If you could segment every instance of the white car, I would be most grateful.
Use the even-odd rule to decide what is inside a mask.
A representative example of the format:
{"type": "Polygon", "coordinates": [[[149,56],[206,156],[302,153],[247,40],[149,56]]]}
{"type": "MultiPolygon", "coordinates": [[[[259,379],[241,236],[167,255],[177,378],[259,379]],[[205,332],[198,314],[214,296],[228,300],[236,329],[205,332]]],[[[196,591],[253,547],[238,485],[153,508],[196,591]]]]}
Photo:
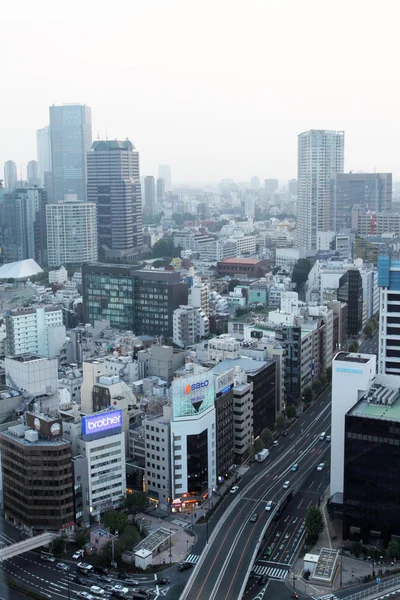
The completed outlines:
{"type": "Polygon", "coordinates": [[[323,462],[321,463],[319,463],[317,467],[317,471],[322,471],[324,469],[325,465],[325,463],[323,462]]]}
{"type": "Polygon", "coordinates": [[[61,570],[64,571],[69,571],[70,569],[70,567],[64,563],[60,562],[61,563],[57,563],[56,567],[61,570]]]}
{"type": "Polygon", "coordinates": [[[50,562],[52,563],[56,562],[56,558],[54,556],[47,554],[41,554],[40,557],[42,561],[50,562]]]}
{"type": "Polygon", "coordinates": [[[230,489],[230,493],[233,494],[237,492],[239,488],[239,486],[234,486],[230,489]]]}
{"type": "Polygon", "coordinates": [[[91,585],[90,592],[93,594],[97,596],[102,596],[105,594],[105,590],[102,588],[98,586],[93,585],[92,587],[91,585]]]}
{"type": "Polygon", "coordinates": [[[283,489],[288,489],[290,484],[290,481],[285,481],[283,485],[283,489]]]}
{"type": "Polygon", "coordinates": [[[82,549],[75,552],[72,557],[75,560],[77,560],[83,557],[84,553],[84,550],[82,549]]]}
{"type": "Polygon", "coordinates": [[[82,591],[77,593],[77,597],[81,599],[90,600],[95,600],[94,596],[88,592],[84,591],[82,591]]]}
{"type": "Polygon", "coordinates": [[[129,593],[129,589],[128,588],[118,584],[117,584],[113,586],[111,591],[114,592],[121,592],[127,594],[129,593]]]}
{"type": "Polygon", "coordinates": [[[269,501],[265,507],[266,512],[267,511],[270,511],[272,509],[273,503],[272,501],[269,501]]]}

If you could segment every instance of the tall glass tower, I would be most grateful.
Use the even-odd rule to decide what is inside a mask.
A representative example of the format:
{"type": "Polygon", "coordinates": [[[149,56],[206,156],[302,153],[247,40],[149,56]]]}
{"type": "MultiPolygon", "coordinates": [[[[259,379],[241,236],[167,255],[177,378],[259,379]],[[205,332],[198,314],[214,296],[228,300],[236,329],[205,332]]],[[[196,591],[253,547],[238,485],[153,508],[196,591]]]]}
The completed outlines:
{"type": "Polygon", "coordinates": [[[92,139],[91,109],[85,105],[73,104],[65,104],[61,106],[50,106],[50,113],[51,158],[53,185],[53,198],[55,202],[63,201],[66,194],[75,194],[80,201],[86,201],[86,153],[90,150],[92,139]]]}

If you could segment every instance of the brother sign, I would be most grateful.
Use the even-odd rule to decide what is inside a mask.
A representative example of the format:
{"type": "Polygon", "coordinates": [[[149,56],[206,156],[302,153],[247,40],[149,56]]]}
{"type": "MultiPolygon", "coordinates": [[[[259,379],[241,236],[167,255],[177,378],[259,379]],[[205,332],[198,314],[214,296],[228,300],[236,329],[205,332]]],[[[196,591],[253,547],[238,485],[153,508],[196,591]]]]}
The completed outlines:
{"type": "Polygon", "coordinates": [[[83,435],[91,435],[105,432],[112,429],[121,428],[122,426],[122,410],[117,410],[84,417],[82,420],[82,431],[83,435]]]}

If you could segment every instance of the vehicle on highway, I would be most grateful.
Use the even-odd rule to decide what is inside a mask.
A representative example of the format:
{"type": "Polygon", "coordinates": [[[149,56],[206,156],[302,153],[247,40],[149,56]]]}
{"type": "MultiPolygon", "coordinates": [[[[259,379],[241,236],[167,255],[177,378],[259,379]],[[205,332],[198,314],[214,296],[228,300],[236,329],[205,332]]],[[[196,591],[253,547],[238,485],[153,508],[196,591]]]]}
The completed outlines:
{"type": "Polygon", "coordinates": [[[149,592],[146,590],[135,590],[132,596],[133,600],[138,599],[148,600],[151,596],[150,592],[149,592]]]}
{"type": "Polygon", "coordinates": [[[124,582],[125,585],[135,586],[139,586],[139,582],[137,580],[128,577],[128,578],[125,579],[124,582]]]}
{"type": "Polygon", "coordinates": [[[290,484],[290,481],[285,481],[283,485],[283,489],[288,489],[290,484]]]}
{"type": "Polygon", "coordinates": [[[270,511],[272,509],[273,503],[272,501],[268,501],[267,506],[266,504],[265,509],[266,511],[270,511]]]}
{"type": "Polygon", "coordinates": [[[239,486],[234,486],[230,489],[230,493],[233,494],[237,492],[239,488],[239,486]]]}
{"type": "Polygon", "coordinates": [[[78,598],[88,600],[95,600],[94,596],[88,592],[82,591],[83,592],[78,592],[77,595],[78,598]]]}
{"type": "Polygon", "coordinates": [[[155,584],[165,585],[163,584],[168,584],[170,583],[170,579],[166,578],[163,578],[156,580],[155,584]]]}
{"type": "Polygon", "coordinates": [[[115,590],[111,592],[111,596],[114,597],[126,600],[128,597],[128,592],[119,591],[115,591],[115,590]]]}
{"type": "Polygon", "coordinates": [[[109,570],[107,567],[99,566],[94,566],[93,568],[94,572],[103,575],[108,575],[109,570]]]}
{"type": "Polygon", "coordinates": [[[326,432],[322,432],[319,436],[319,440],[324,440],[326,436],[326,432]]]}
{"type": "Polygon", "coordinates": [[[251,516],[250,521],[251,522],[256,522],[258,518],[258,514],[256,513],[255,513],[251,516]]]}
{"type": "Polygon", "coordinates": [[[113,586],[111,591],[114,592],[120,592],[129,593],[129,589],[128,588],[118,584],[117,584],[113,586]]]}
{"type": "Polygon", "coordinates": [[[73,578],[73,582],[78,584],[80,585],[84,585],[84,578],[83,578],[78,575],[77,575],[73,578]]]}
{"type": "Polygon", "coordinates": [[[274,440],[272,445],[275,447],[278,446],[278,442],[279,444],[278,440],[274,440]]]}
{"type": "Polygon", "coordinates": [[[56,562],[56,558],[52,555],[45,553],[47,554],[41,554],[40,557],[41,560],[44,561],[52,563],[56,562]]]}
{"type": "Polygon", "coordinates": [[[119,572],[117,576],[118,579],[123,580],[127,579],[129,577],[126,573],[122,572],[119,572]]]}
{"type": "Polygon", "coordinates": [[[268,449],[263,449],[263,450],[256,454],[255,457],[256,461],[258,462],[262,462],[268,457],[270,453],[268,449]]]}
{"type": "Polygon", "coordinates": [[[178,570],[181,571],[183,571],[192,568],[193,564],[188,562],[183,562],[178,565],[178,570]]]}
{"type": "Polygon", "coordinates": [[[286,533],[284,539],[287,540],[290,536],[290,534],[288,533],[286,533]]]}
{"type": "Polygon", "coordinates": [[[286,546],[285,545],[283,542],[279,547],[279,551],[284,550],[282,549],[286,546]]]}
{"type": "Polygon", "coordinates": [[[327,437],[326,435],[326,440],[327,442],[331,442],[331,437],[329,434],[327,437]]]}
{"type": "Polygon", "coordinates": [[[91,585],[90,591],[93,595],[100,596],[104,596],[105,592],[106,591],[102,588],[98,586],[93,585],[92,587],[91,585]]]}
{"type": "Polygon", "coordinates": [[[265,575],[261,575],[258,581],[258,582],[260,585],[264,585],[268,580],[268,575],[264,574],[265,575]]]}
{"type": "Polygon", "coordinates": [[[80,549],[73,554],[72,558],[73,560],[77,560],[83,557],[84,553],[84,550],[82,549],[80,549]]]}
{"type": "Polygon", "coordinates": [[[288,433],[289,432],[285,429],[284,431],[283,429],[282,436],[285,437],[286,437],[288,433]]]}
{"type": "Polygon", "coordinates": [[[319,463],[317,467],[317,471],[322,471],[324,469],[325,465],[325,463],[323,462],[321,463],[319,463]]]}
{"type": "Polygon", "coordinates": [[[296,463],[291,467],[291,471],[297,471],[298,467],[298,464],[296,463]]]}
{"type": "Polygon", "coordinates": [[[77,564],[77,569],[85,574],[89,574],[89,573],[93,572],[93,566],[87,563],[81,562],[77,564]]]}
{"type": "Polygon", "coordinates": [[[60,570],[61,570],[65,572],[70,570],[70,567],[64,563],[60,562],[55,566],[60,570]]]}
{"type": "Polygon", "coordinates": [[[102,575],[97,578],[97,581],[101,582],[110,583],[112,582],[112,578],[110,576],[106,575],[102,575]]]}

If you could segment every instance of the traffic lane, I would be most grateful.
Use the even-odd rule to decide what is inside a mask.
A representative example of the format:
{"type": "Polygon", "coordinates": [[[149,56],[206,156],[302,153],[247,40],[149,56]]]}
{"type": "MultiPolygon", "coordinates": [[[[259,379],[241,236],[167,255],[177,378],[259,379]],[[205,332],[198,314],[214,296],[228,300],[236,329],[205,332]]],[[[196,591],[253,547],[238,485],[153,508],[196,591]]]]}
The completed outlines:
{"type": "MultiPolygon", "coordinates": [[[[256,484],[249,498],[241,498],[238,505],[237,510],[232,512],[227,518],[224,530],[221,532],[221,536],[213,542],[213,552],[209,552],[205,559],[192,583],[191,588],[195,590],[195,599],[204,598],[209,598],[219,575],[226,558],[227,549],[232,548],[237,542],[238,536],[237,529],[242,523],[250,509],[250,501],[252,502],[251,507],[254,512],[257,506],[256,502],[262,499],[265,502],[269,501],[274,493],[280,489],[281,482],[286,476],[293,462],[293,457],[288,454],[279,463],[270,466],[267,480],[262,480],[256,484]],[[270,485],[268,489],[265,487],[268,481],[276,479],[278,477],[278,484],[270,485]]],[[[299,437],[297,451],[304,451],[311,442],[302,437],[299,437]]],[[[330,411],[328,410],[326,416],[322,419],[322,423],[327,426],[330,421],[330,411]]],[[[315,435],[310,444],[318,443],[315,435]]]]}
{"type": "Polygon", "coordinates": [[[2,582],[0,582],[0,600],[31,600],[31,596],[27,596],[27,595],[21,592],[8,588],[8,586],[2,582]]]}

